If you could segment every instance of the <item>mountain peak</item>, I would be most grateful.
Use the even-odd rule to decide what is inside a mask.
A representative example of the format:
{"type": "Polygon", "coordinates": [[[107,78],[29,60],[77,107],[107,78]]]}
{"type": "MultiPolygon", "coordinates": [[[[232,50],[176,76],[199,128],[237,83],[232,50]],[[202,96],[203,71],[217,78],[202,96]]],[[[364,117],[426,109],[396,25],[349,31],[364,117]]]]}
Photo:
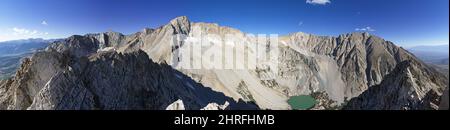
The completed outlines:
{"type": "Polygon", "coordinates": [[[171,20],[171,23],[177,21],[189,21],[187,17],[188,16],[181,16],[177,17],[171,20]]]}
{"type": "Polygon", "coordinates": [[[146,28],[145,27],[142,31],[142,33],[147,34],[149,34],[154,31],[154,29],[146,28]]]}
{"type": "Polygon", "coordinates": [[[171,20],[170,23],[172,25],[186,25],[190,24],[190,23],[189,19],[185,16],[181,16],[177,17],[171,20]]]}
{"type": "Polygon", "coordinates": [[[352,32],[344,34],[340,35],[342,36],[362,36],[367,37],[372,36],[370,33],[366,32],[352,32]]]}
{"type": "Polygon", "coordinates": [[[179,16],[181,17],[176,17],[176,18],[171,20],[170,23],[171,26],[175,29],[175,33],[179,33],[186,34],[190,31],[190,22],[186,16],[179,16]]]}

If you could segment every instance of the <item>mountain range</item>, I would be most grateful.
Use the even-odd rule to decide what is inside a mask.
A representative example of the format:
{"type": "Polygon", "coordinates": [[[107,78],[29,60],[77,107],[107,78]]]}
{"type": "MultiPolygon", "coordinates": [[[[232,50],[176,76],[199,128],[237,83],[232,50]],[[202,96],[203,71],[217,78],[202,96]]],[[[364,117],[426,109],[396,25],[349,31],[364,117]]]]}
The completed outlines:
{"type": "Polygon", "coordinates": [[[449,45],[443,45],[427,46],[421,45],[423,46],[416,46],[408,48],[407,50],[414,54],[416,56],[423,61],[429,65],[437,69],[438,71],[444,73],[448,78],[448,73],[449,67],[448,69],[449,61],[449,45]]]}
{"type": "Polygon", "coordinates": [[[59,40],[57,39],[52,39],[46,40],[38,38],[34,39],[30,39],[16,40],[10,41],[0,42],[0,79],[5,79],[11,77],[15,72],[20,65],[21,61],[24,57],[29,57],[33,53],[40,49],[42,49],[46,47],[52,42],[59,40]]]}
{"type": "Polygon", "coordinates": [[[449,55],[449,45],[438,45],[436,46],[417,46],[409,48],[407,49],[425,62],[438,65],[448,65],[449,55]]]}
{"type": "MultiPolygon", "coordinates": [[[[365,32],[348,33],[337,36],[318,36],[301,32],[276,37],[280,41],[277,67],[270,67],[271,61],[259,63],[249,60],[235,61],[235,64],[256,64],[257,69],[240,70],[232,69],[186,69],[174,67],[176,60],[172,56],[177,50],[186,49],[197,42],[185,42],[186,39],[201,39],[202,36],[209,35],[225,38],[227,34],[233,34],[238,41],[245,42],[245,50],[255,50],[259,39],[236,29],[212,23],[190,22],[187,17],[182,16],[172,20],[166,25],[153,29],[146,28],[129,36],[116,32],[110,32],[71,36],[65,39],[52,42],[48,47],[35,53],[29,58],[24,59],[14,77],[0,81],[0,109],[39,109],[91,109],[122,110],[148,109],[155,110],[166,109],[170,110],[177,109],[212,110],[225,109],[229,110],[244,109],[269,109],[276,110],[293,109],[287,101],[291,97],[301,95],[310,95],[319,102],[310,109],[319,110],[327,109],[372,110],[425,110],[448,109],[448,77],[427,64],[408,51],[391,42],[365,32]],[[181,34],[185,36],[179,39],[173,39],[174,34],[181,34]]],[[[212,52],[221,52],[220,48],[212,48],[212,52]]],[[[264,47],[274,43],[263,41],[264,47]]],[[[197,60],[201,58],[194,55],[191,60],[197,60]]]]}

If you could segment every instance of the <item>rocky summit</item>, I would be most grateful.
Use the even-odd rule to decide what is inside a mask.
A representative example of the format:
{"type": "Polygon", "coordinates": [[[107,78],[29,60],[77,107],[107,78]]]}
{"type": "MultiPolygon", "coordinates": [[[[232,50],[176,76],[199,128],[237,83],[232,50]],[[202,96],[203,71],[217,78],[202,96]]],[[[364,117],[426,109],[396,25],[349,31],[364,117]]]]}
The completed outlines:
{"type": "MultiPolygon", "coordinates": [[[[31,57],[24,60],[13,78],[0,81],[0,109],[29,110],[67,109],[72,110],[86,109],[91,110],[103,109],[110,110],[193,110],[276,109],[274,110],[292,109],[287,102],[290,97],[300,95],[311,95],[319,102],[311,109],[388,110],[409,110],[448,109],[448,78],[423,62],[407,51],[391,42],[367,33],[352,33],[335,36],[318,36],[301,32],[283,36],[277,36],[279,43],[279,54],[276,68],[270,66],[271,61],[259,63],[246,59],[242,62],[236,61],[235,64],[257,64],[257,69],[186,69],[173,66],[178,59],[173,59],[173,54],[178,50],[188,48],[190,44],[196,44],[195,40],[207,35],[213,35],[220,39],[232,34],[237,41],[246,42],[245,46],[246,50],[255,49],[253,45],[260,42],[258,38],[235,29],[211,23],[193,23],[183,16],[173,19],[166,25],[153,29],[146,28],[139,32],[128,35],[115,32],[110,32],[72,36],[63,40],[54,42],[44,50],[34,53],[31,57]],[[177,34],[184,35],[179,39],[172,39],[177,34]]],[[[211,48],[213,52],[219,52],[221,48],[211,48]]],[[[192,61],[201,59],[193,55],[192,61]]],[[[268,45],[272,42],[268,40],[263,42],[268,45]]]]}

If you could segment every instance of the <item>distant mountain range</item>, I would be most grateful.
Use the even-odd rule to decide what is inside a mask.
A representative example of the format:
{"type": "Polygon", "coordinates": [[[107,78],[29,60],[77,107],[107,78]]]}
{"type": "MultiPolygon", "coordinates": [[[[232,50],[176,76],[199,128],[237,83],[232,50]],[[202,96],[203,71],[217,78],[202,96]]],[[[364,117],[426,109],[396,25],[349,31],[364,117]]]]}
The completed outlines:
{"type": "Polygon", "coordinates": [[[18,67],[20,66],[21,60],[25,57],[32,56],[30,55],[40,49],[42,49],[46,47],[52,42],[59,40],[57,39],[52,39],[46,40],[39,38],[35,39],[29,39],[17,40],[0,42],[0,79],[4,79],[9,77],[13,75],[18,67]]]}
{"type": "Polygon", "coordinates": [[[57,39],[50,39],[46,40],[39,38],[35,38],[37,39],[27,39],[8,41],[0,42],[0,56],[18,55],[35,51],[38,49],[41,49],[46,47],[49,43],[59,40],[57,39]]]}
{"type": "Polygon", "coordinates": [[[438,71],[442,73],[448,77],[449,75],[448,70],[449,72],[449,45],[440,45],[430,46],[426,46],[422,45],[424,46],[417,46],[409,48],[408,47],[408,51],[412,52],[413,54],[426,63],[432,67],[436,68],[438,71]]]}
{"type": "MultiPolygon", "coordinates": [[[[380,37],[367,33],[357,32],[340,35],[336,37],[328,36],[318,36],[301,32],[275,38],[279,40],[279,55],[274,55],[278,60],[268,60],[262,56],[250,55],[250,52],[267,52],[271,45],[278,43],[271,40],[261,39],[246,34],[237,29],[222,26],[212,23],[198,23],[189,21],[187,17],[177,17],[164,26],[153,29],[147,29],[128,35],[115,32],[110,32],[72,36],[62,40],[51,43],[45,50],[37,52],[30,58],[25,58],[14,77],[0,81],[0,109],[27,110],[68,110],[78,110],[82,109],[95,110],[159,110],[170,109],[208,110],[235,109],[294,109],[288,102],[290,98],[302,95],[310,96],[317,102],[307,109],[322,110],[326,109],[365,110],[425,110],[448,109],[448,105],[443,107],[439,105],[448,101],[448,77],[429,66],[410,52],[380,37]],[[212,46],[204,46],[210,50],[185,53],[181,52],[199,44],[205,35],[213,35],[212,40],[224,39],[229,34],[233,34],[234,43],[243,43],[242,49],[235,49],[236,53],[249,56],[240,60],[231,61],[237,65],[255,65],[256,69],[193,69],[177,67],[175,63],[187,64],[200,61],[202,57],[194,53],[221,53],[223,48],[212,46]],[[172,56],[176,54],[189,57],[181,60],[172,56]]],[[[222,45],[229,47],[231,43],[222,45]]],[[[220,65],[220,63],[210,63],[220,65]]]]}
{"type": "Polygon", "coordinates": [[[449,47],[448,49],[449,45],[447,44],[445,45],[425,45],[415,46],[407,48],[408,50],[417,51],[432,51],[438,53],[448,53],[449,51],[449,47]]]}
{"type": "Polygon", "coordinates": [[[411,52],[419,58],[425,62],[428,63],[439,65],[448,65],[449,63],[449,45],[440,45],[436,46],[417,46],[409,48],[406,49],[411,52]]]}

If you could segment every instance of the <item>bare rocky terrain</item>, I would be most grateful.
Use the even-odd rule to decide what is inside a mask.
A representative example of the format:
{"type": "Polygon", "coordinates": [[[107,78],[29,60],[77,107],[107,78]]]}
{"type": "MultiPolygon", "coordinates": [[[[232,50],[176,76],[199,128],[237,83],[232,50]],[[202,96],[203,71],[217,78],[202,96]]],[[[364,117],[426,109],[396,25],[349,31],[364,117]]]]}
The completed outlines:
{"type": "MultiPolygon", "coordinates": [[[[423,62],[407,51],[391,42],[367,33],[355,33],[343,34],[336,37],[328,36],[317,36],[300,32],[278,37],[280,43],[278,61],[266,61],[257,63],[250,60],[236,61],[236,64],[256,64],[257,69],[242,70],[226,69],[184,69],[176,67],[172,55],[176,54],[178,49],[184,49],[197,42],[184,42],[188,39],[195,39],[212,33],[219,38],[225,38],[227,34],[234,34],[237,41],[246,43],[244,48],[255,51],[258,39],[239,30],[210,23],[192,23],[185,16],[172,19],[168,24],[155,29],[146,29],[129,35],[113,32],[72,36],[64,40],[55,42],[45,49],[24,60],[14,77],[0,82],[0,109],[149,109],[201,109],[206,110],[229,109],[292,109],[287,102],[290,96],[303,95],[315,95],[320,103],[313,109],[334,109],[341,108],[355,110],[383,110],[442,109],[439,104],[448,103],[448,99],[441,99],[446,92],[448,96],[448,78],[423,62]],[[187,37],[173,39],[173,34],[183,34],[187,37]],[[270,64],[278,64],[277,68],[271,68],[270,64]]],[[[262,46],[270,45],[271,41],[264,41],[262,46]]],[[[191,60],[200,59],[195,54],[191,60]]],[[[219,53],[218,48],[211,48],[219,53]]]]}
{"type": "Polygon", "coordinates": [[[31,56],[31,54],[35,52],[40,49],[47,47],[49,43],[59,40],[57,39],[50,39],[46,40],[42,39],[25,39],[23,40],[17,40],[0,42],[0,80],[5,79],[7,79],[14,75],[14,74],[20,65],[21,61],[23,58],[31,56]]]}

